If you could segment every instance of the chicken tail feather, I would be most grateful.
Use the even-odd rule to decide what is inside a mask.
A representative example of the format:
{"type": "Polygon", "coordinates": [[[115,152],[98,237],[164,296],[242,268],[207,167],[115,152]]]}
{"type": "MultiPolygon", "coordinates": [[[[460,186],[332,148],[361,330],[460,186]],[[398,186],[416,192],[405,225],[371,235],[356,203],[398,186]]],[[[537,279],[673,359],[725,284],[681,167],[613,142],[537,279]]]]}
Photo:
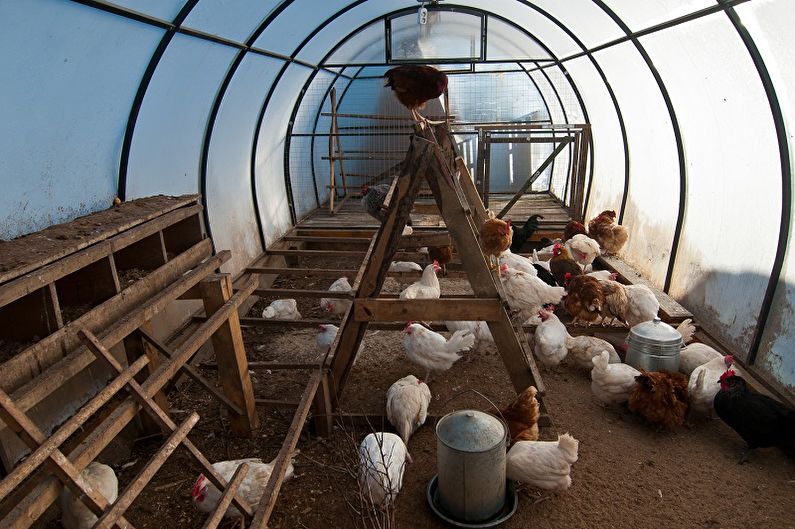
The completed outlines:
{"type": "Polygon", "coordinates": [[[474,335],[465,330],[459,330],[454,333],[447,343],[447,348],[448,352],[455,353],[461,351],[467,351],[474,345],[475,339],[474,335]]]}

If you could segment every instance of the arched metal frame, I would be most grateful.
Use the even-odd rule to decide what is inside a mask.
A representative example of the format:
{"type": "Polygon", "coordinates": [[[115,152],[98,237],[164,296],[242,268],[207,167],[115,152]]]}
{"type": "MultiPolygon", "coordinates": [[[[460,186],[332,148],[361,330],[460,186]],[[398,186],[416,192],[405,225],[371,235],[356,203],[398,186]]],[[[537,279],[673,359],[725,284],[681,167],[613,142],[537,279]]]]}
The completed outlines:
{"type": "MultiPolygon", "coordinates": [[[[560,67],[565,79],[567,79],[578,100],[583,115],[588,121],[588,115],[582,98],[575,84],[555,54],[541,41],[528,31],[510,20],[500,15],[475,8],[450,4],[446,4],[436,8],[440,10],[465,12],[481,14],[485,17],[493,17],[521,32],[529,39],[544,49],[547,54],[552,58],[552,63],[560,67]]],[[[384,14],[364,23],[340,40],[318,63],[322,65],[345,43],[365,29],[382,21],[416,11],[415,8],[405,8],[384,14]]],[[[305,83],[291,113],[291,117],[288,127],[285,145],[285,158],[287,158],[290,147],[290,141],[293,123],[301,104],[303,96],[316,75],[316,71],[305,83]]],[[[544,73],[559,101],[565,117],[565,110],[554,83],[552,83],[548,76],[544,73]]],[[[290,183],[290,176],[289,164],[285,164],[285,181],[286,185],[290,183]]],[[[517,62],[521,70],[525,72],[533,84],[537,86],[527,70],[517,62]]],[[[348,86],[356,80],[364,67],[362,67],[351,80],[348,86]]],[[[590,179],[593,175],[593,154],[590,161],[590,179]]],[[[548,111],[549,107],[543,94],[538,92],[548,111]]],[[[441,62],[446,63],[450,61],[441,59],[433,62],[441,62]]],[[[373,63],[372,66],[387,65],[386,61],[384,64],[373,63]]],[[[314,179],[314,159],[312,165],[312,173],[314,179]]],[[[317,123],[321,110],[319,110],[315,122],[317,123]]],[[[593,140],[591,139],[591,152],[593,152],[593,140]]],[[[507,59],[506,63],[513,62],[507,59]]],[[[538,63],[532,60],[527,62],[538,63]]],[[[294,216],[293,222],[297,221],[294,216]]],[[[341,97],[339,103],[343,102],[341,97]]]]}
{"type": "MultiPolygon", "coordinates": [[[[551,65],[538,65],[532,70],[519,66],[529,74],[533,70],[541,70],[557,94],[555,87],[544,71],[548,66],[559,66],[565,77],[572,82],[562,63],[586,55],[602,79],[614,104],[621,129],[625,153],[625,181],[621,212],[623,217],[629,186],[629,154],[626,133],[618,102],[606,76],[592,54],[627,41],[633,42],[655,78],[669,112],[679,155],[680,177],[680,204],[664,289],[669,289],[685,214],[686,170],[681,135],[673,107],[662,78],[638,39],[643,36],[722,11],[727,15],[745,46],[756,68],[768,99],[778,139],[782,173],[782,208],[777,250],[767,289],[764,296],[749,358],[751,364],[757,353],[779,281],[788,247],[792,208],[792,195],[790,149],[778,96],[764,61],[751,35],[743,25],[734,7],[750,0],[715,0],[718,4],[636,32],[631,32],[628,26],[601,0],[593,0],[624,32],[626,36],[588,49],[573,32],[543,9],[527,0],[515,0],[543,16],[564,31],[583,51],[554,61],[551,65]]],[[[162,56],[176,33],[181,33],[235,47],[240,50],[220,86],[209,117],[201,154],[200,190],[206,191],[207,159],[212,132],[222,100],[234,74],[246,53],[250,51],[285,60],[284,65],[273,81],[267,97],[262,105],[252,146],[251,179],[253,202],[261,243],[265,247],[264,234],[256,192],[255,166],[257,141],[264,113],[275,89],[289,65],[295,63],[314,69],[311,79],[322,66],[310,65],[294,58],[296,54],[318,33],[340,15],[368,0],[359,0],[349,4],[314,29],[289,57],[251,48],[256,39],[294,0],[286,0],[278,5],[255,30],[244,45],[222,38],[193,31],[180,27],[199,0],[187,0],[171,23],[96,0],[70,0],[91,7],[167,30],[153,54],[143,75],[131,107],[121,151],[117,195],[126,199],[127,170],[135,124],[147,89],[162,56]]],[[[587,108],[573,81],[571,85],[587,120],[587,108]]],[[[593,180],[594,162],[592,155],[586,206],[593,180]]],[[[335,72],[334,84],[343,73],[335,72]]],[[[488,16],[495,15],[483,9],[488,16]]],[[[289,172],[289,163],[284,166],[289,172]]]]}

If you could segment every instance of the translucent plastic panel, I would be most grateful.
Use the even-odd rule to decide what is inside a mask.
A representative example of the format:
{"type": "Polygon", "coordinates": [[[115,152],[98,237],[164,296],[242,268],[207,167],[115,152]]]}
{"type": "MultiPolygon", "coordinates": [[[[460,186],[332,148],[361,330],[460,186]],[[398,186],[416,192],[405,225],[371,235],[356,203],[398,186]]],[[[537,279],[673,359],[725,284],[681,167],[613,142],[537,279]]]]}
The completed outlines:
{"type": "MultiPolygon", "coordinates": [[[[736,7],[737,11],[760,51],[773,81],[789,135],[790,147],[792,151],[792,132],[795,128],[795,84],[795,70],[791,66],[795,60],[795,35],[790,29],[795,21],[795,14],[789,2],[753,2],[736,7]]],[[[795,239],[790,233],[790,247],[776,295],[757,361],[758,365],[771,373],[772,377],[791,389],[795,386],[795,357],[792,353],[795,348],[795,267],[795,253],[792,249],[795,239]]]]}
{"type": "MultiPolygon", "coordinates": [[[[586,122],[583,110],[572,86],[570,78],[557,66],[544,67],[543,72],[536,70],[549,79],[551,83],[555,88],[568,117],[568,123],[582,124],[586,122]]],[[[536,75],[532,70],[537,69],[538,65],[530,63],[524,65],[532,74],[536,75]]]]}
{"type": "Polygon", "coordinates": [[[257,196],[260,214],[267,245],[271,244],[285,233],[291,224],[288,195],[285,184],[285,134],[292,110],[301,89],[313,70],[296,64],[289,66],[276,87],[260,128],[256,150],[255,172],[257,196]]]}
{"type": "Polygon", "coordinates": [[[317,27],[321,25],[325,20],[342,7],[337,2],[320,2],[316,0],[295,0],[283,11],[259,37],[255,42],[255,47],[261,48],[287,55],[291,55],[302,41],[317,27]]]}
{"type": "Polygon", "coordinates": [[[565,63],[574,82],[579,88],[589,113],[594,145],[593,159],[594,163],[594,180],[591,186],[591,192],[586,217],[590,217],[604,210],[612,210],[619,211],[623,192],[625,167],[624,158],[624,147],[616,109],[602,80],[595,68],[587,58],[581,58],[565,63]]]}
{"type": "MultiPolygon", "coordinates": [[[[559,21],[576,35],[578,39],[584,43],[587,48],[590,48],[626,35],[608,15],[591,0],[567,0],[563,3],[559,0],[532,0],[531,3],[544,10],[559,21]]],[[[648,3],[645,1],[637,3],[648,3]]]]}
{"type": "Polygon", "coordinates": [[[386,63],[384,23],[383,20],[369,26],[355,35],[332,54],[326,62],[332,64],[363,63],[386,63]]]}
{"type": "Polygon", "coordinates": [[[280,0],[201,0],[190,13],[183,24],[184,26],[240,42],[245,42],[257,27],[280,2],[280,0]]]}
{"type": "Polygon", "coordinates": [[[448,59],[463,59],[478,58],[482,56],[481,43],[481,36],[483,17],[467,13],[435,10],[429,10],[426,24],[419,24],[417,14],[413,13],[391,19],[391,58],[395,60],[448,59]]]}
{"type": "Polygon", "coordinates": [[[132,140],[128,170],[128,197],[133,198],[162,193],[177,195],[197,192],[200,156],[208,115],[219,85],[236,53],[235,49],[188,36],[176,35],[165,52],[151,81],[143,101],[132,140]]]}
{"type": "Polygon", "coordinates": [[[511,71],[515,72],[518,71],[522,71],[518,64],[514,62],[507,62],[503,63],[478,63],[474,65],[475,72],[490,72],[511,71]]]}
{"type": "MultiPolygon", "coordinates": [[[[377,0],[363,3],[335,18],[319,31],[298,55],[302,59],[311,63],[316,63],[322,60],[340,41],[344,41],[353,33],[385,13],[405,8],[406,4],[404,0],[377,0]]],[[[342,63],[372,62],[376,60],[380,62],[385,62],[385,34],[383,21],[378,20],[363,29],[364,34],[358,33],[352,36],[350,41],[344,43],[342,48],[336,51],[333,62],[342,63]]]]}
{"type": "MultiPolygon", "coordinates": [[[[659,287],[663,287],[676,223],[680,194],[678,155],[671,121],[663,98],[652,74],[633,44],[625,43],[597,53],[595,56],[610,81],[620,105],[627,130],[631,163],[629,192],[623,224],[630,230],[629,240],[622,253],[625,259],[659,287]]],[[[598,179],[594,185],[601,185],[598,179]]]]}
{"type": "Polygon", "coordinates": [[[636,31],[650,27],[708,7],[716,6],[715,0],[645,0],[641,2],[637,0],[605,0],[606,4],[629,26],[631,30],[636,31]]]}
{"type": "Polygon", "coordinates": [[[257,109],[261,106],[273,80],[282,66],[283,61],[248,53],[236,71],[227,89],[218,112],[212,133],[209,150],[205,201],[213,238],[217,248],[233,248],[232,259],[225,267],[225,271],[238,272],[263,250],[260,246],[259,235],[255,216],[251,186],[251,154],[253,137],[258,115],[257,109]]]}
{"type": "MultiPolygon", "coordinates": [[[[567,122],[561,103],[550,82],[540,71],[534,71],[531,76],[544,101],[552,122],[561,124],[567,122]]],[[[551,182],[550,189],[554,194],[565,202],[567,202],[567,189],[566,182],[570,171],[571,145],[569,145],[557,156],[551,167],[551,182]]]]}
{"type": "Polygon", "coordinates": [[[507,59],[549,58],[549,54],[537,43],[531,39],[523,32],[495,17],[488,17],[487,24],[487,47],[486,58],[490,60],[507,59]]]}
{"type": "MultiPolygon", "coordinates": [[[[328,157],[329,140],[328,136],[317,136],[305,140],[308,144],[308,149],[313,166],[314,176],[319,202],[322,206],[328,201],[330,180],[329,173],[329,161],[322,158],[328,157]]],[[[326,97],[323,101],[323,106],[318,110],[319,114],[317,124],[312,131],[321,134],[330,132],[330,117],[322,115],[322,113],[330,113],[331,108],[330,97],[326,97]]],[[[338,101],[345,92],[351,81],[340,77],[334,84],[338,101]]],[[[293,150],[291,145],[291,174],[293,165],[293,160],[302,165],[307,161],[304,157],[307,151],[293,150]]],[[[338,184],[342,184],[338,168],[335,174],[335,180],[339,180],[338,184]]]]}
{"type": "Polygon", "coordinates": [[[131,10],[165,20],[170,21],[174,20],[185,3],[185,0],[113,0],[111,3],[127,8],[131,10]]]}
{"type": "Polygon", "coordinates": [[[726,16],[721,13],[641,38],[669,88],[682,128],[688,167],[688,196],[686,217],[671,292],[699,317],[705,326],[740,351],[747,351],[768,280],[776,248],[780,214],[781,176],[777,143],[770,111],[762,85],[746,49],[726,16]],[[752,241],[753,251],[733,241],[752,241]]]}
{"type": "Polygon", "coordinates": [[[72,2],[13,0],[0,2],[0,67],[6,76],[0,87],[0,186],[0,239],[8,239],[108,207],[117,193],[118,162],[127,118],[140,79],[163,31],[72,2]]]}
{"type": "Polygon", "coordinates": [[[302,98],[300,106],[293,123],[292,131],[295,133],[309,133],[313,132],[316,118],[318,118],[318,110],[328,95],[331,83],[335,81],[336,75],[323,71],[319,71],[310,84],[302,98]]]}

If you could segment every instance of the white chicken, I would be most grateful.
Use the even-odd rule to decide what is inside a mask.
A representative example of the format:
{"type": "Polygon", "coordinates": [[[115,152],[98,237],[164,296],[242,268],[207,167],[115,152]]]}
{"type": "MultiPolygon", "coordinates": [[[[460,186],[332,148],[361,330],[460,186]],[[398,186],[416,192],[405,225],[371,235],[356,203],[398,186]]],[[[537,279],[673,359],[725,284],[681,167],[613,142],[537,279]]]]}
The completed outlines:
{"type": "Polygon", "coordinates": [[[660,306],[660,304],[655,294],[647,286],[640,284],[624,285],[627,296],[627,306],[625,314],[626,321],[629,327],[631,327],[640,323],[653,320],[657,316],[660,306]]]}
{"type": "Polygon", "coordinates": [[[359,481],[360,489],[371,504],[376,507],[385,506],[391,504],[402,487],[403,475],[406,463],[412,461],[403,440],[397,435],[391,433],[379,432],[368,434],[361,443],[359,449],[360,466],[359,471],[359,481]]]}
{"type": "Polygon", "coordinates": [[[425,267],[420,280],[410,285],[399,294],[399,299],[403,300],[420,299],[439,299],[440,295],[440,285],[436,273],[441,270],[437,260],[425,267]]]}
{"type": "MultiPolygon", "coordinates": [[[[68,487],[64,487],[60,495],[60,503],[62,514],[61,523],[65,529],[90,529],[97,522],[98,518],[68,487]]],[[[105,498],[109,504],[116,501],[118,493],[118,480],[112,468],[107,465],[94,461],[89,464],[80,474],[86,484],[105,498]]]]}
{"type": "Polygon", "coordinates": [[[406,225],[402,231],[401,235],[404,236],[409,236],[413,234],[413,230],[412,226],[406,225]]]}
{"type": "Polygon", "coordinates": [[[535,315],[545,304],[559,304],[565,294],[565,289],[561,287],[551,287],[537,277],[511,268],[505,265],[500,265],[500,277],[507,301],[512,309],[520,311],[523,321],[535,315]]]}
{"type": "Polygon", "coordinates": [[[570,470],[572,464],[578,460],[578,441],[567,433],[559,436],[557,441],[520,441],[514,444],[507,453],[506,466],[506,478],[546,490],[566,490],[571,484],[570,470]]]}
{"type": "Polygon", "coordinates": [[[705,344],[696,342],[688,345],[681,349],[679,356],[679,371],[684,374],[690,376],[693,371],[698,367],[707,363],[716,358],[723,358],[722,353],[705,344]]]}
{"type": "Polygon", "coordinates": [[[599,270],[587,273],[586,275],[594,277],[601,281],[614,280],[617,278],[617,274],[613,272],[606,270],[599,270]]]}
{"type": "Polygon", "coordinates": [[[482,321],[446,321],[445,324],[449,332],[453,333],[457,331],[465,331],[470,333],[475,337],[475,342],[472,348],[477,351],[482,351],[489,345],[495,345],[494,339],[489,328],[487,323],[482,321]]]}
{"type": "Polygon", "coordinates": [[[692,319],[685,319],[676,327],[677,332],[679,332],[683,339],[683,344],[689,344],[692,340],[693,336],[696,331],[695,327],[692,323],[692,319]]]}
{"type": "Polygon", "coordinates": [[[510,249],[507,249],[499,256],[498,260],[500,265],[504,264],[513,269],[525,272],[533,276],[537,276],[537,271],[533,265],[533,262],[529,259],[511,252],[510,249]]]}
{"type": "Polygon", "coordinates": [[[337,326],[330,324],[321,324],[318,326],[320,330],[316,336],[317,350],[322,354],[327,353],[332,344],[335,339],[339,329],[337,326]]]}
{"type": "Polygon", "coordinates": [[[295,299],[280,299],[272,302],[269,306],[265,308],[262,314],[262,318],[269,319],[275,319],[295,320],[303,318],[297,308],[297,303],[295,299]]]}
{"type": "Polygon", "coordinates": [[[542,322],[537,328],[534,343],[534,353],[544,366],[556,366],[565,358],[569,356],[573,364],[582,368],[588,368],[592,367],[591,359],[602,351],[608,351],[610,364],[620,362],[620,358],[611,344],[600,338],[589,336],[578,336],[574,337],[568,334],[566,327],[552,311],[545,307],[538,314],[542,322]]]}
{"type": "Polygon", "coordinates": [[[573,259],[583,268],[592,264],[596,257],[601,254],[599,243],[586,235],[582,234],[577,234],[564,243],[573,259]]]}
{"type": "Polygon", "coordinates": [[[409,322],[404,329],[406,335],[403,342],[407,357],[411,361],[418,364],[426,369],[424,380],[430,382],[430,370],[441,371],[446,371],[461,357],[457,352],[469,350],[474,344],[475,337],[466,331],[455,331],[448,341],[440,334],[430,330],[420,324],[409,322]]]}
{"type": "Polygon", "coordinates": [[[636,383],[635,377],[640,375],[640,371],[629,365],[621,363],[609,363],[610,356],[608,351],[603,351],[592,358],[591,383],[591,390],[596,399],[606,405],[623,403],[627,401],[636,383]]]}
{"type": "MultiPolygon", "coordinates": [[[[344,299],[330,298],[320,298],[320,305],[321,309],[332,314],[337,315],[345,314],[352,304],[352,301],[344,299]]],[[[346,276],[335,280],[329,288],[329,292],[351,292],[352,288],[346,276]]]]}
{"type": "Polygon", "coordinates": [[[558,365],[564,359],[568,353],[566,342],[569,335],[565,326],[553,312],[545,310],[540,310],[538,314],[542,322],[535,330],[534,339],[534,354],[542,364],[549,367],[558,365]]]}
{"type": "MultiPolygon", "coordinates": [[[[551,272],[551,269],[549,260],[544,261],[539,258],[537,250],[533,250],[532,258],[532,262],[533,264],[537,264],[541,266],[547,270],[549,272],[551,272]]],[[[550,251],[551,253],[551,248],[550,251]]]]}
{"type": "MultiPolygon", "coordinates": [[[[253,507],[257,506],[263,494],[274,467],[274,462],[264,463],[260,458],[248,458],[236,460],[216,462],[212,466],[215,471],[229,483],[238,467],[244,463],[248,464],[249,470],[238,489],[238,495],[253,507]]],[[[194,502],[199,511],[206,513],[212,512],[217,506],[223,494],[201,473],[193,486],[191,494],[194,502]]],[[[286,470],[285,480],[289,480],[294,475],[294,459],[300,451],[296,450],[291,455],[291,460],[286,470]]],[[[237,508],[231,505],[227,510],[224,516],[230,518],[242,516],[237,508]]]]}
{"type": "Polygon", "coordinates": [[[406,445],[416,429],[424,424],[431,399],[431,393],[428,385],[411,374],[398,380],[389,387],[386,396],[386,414],[389,421],[395,428],[406,445]]]}
{"type": "Polygon", "coordinates": [[[732,368],[733,358],[730,354],[709,360],[708,362],[695,368],[690,375],[688,385],[688,398],[690,406],[690,410],[697,413],[706,414],[711,412],[713,408],[713,401],[716,394],[720,391],[721,387],[719,379],[723,373],[732,368]]]}
{"type": "Polygon", "coordinates": [[[390,265],[388,271],[391,272],[403,272],[422,271],[422,267],[418,264],[413,262],[393,261],[390,265]]]}

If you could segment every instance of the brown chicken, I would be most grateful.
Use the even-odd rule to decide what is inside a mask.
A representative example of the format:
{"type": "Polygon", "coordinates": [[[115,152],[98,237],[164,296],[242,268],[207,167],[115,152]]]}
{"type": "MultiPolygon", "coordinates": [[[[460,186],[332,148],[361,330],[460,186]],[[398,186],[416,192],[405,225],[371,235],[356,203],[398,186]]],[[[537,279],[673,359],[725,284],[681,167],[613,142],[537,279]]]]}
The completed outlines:
{"type": "Polygon", "coordinates": [[[612,210],[606,210],[590,221],[588,227],[588,235],[592,238],[597,241],[605,254],[617,254],[628,240],[628,231],[626,227],[619,225],[615,223],[616,212],[612,210]]]}
{"type": "Polygon", "coordinates": [[[428,254],[431,261],[437,261],[442,268],[442,273],[446,276],[446,264],[450,262],[453,257],[454,247],[451,245],[444,246],[428,246],[428,254]]]}
{"type": "Polygon", "coordinates": [[[578,234],[582,234],[587,235],[586,229],[584,225],[578,221],[574,220],[570,220],[567,224],[564,229],[563,236],[563,242],[567,241],[573,237],[578,234]]]}
{"type": "Polygon", "coordinates": [[[553,247],[552,251],[553,255],[549,262],[550,270],[558,285],[564,285],[564,280],[567,273],[574,277],[582,275],[582,269],[577,262],[573,259],[565,246],[557,242],[553,247]]]}
{"type": "Polygon", "coordinates": [[[611,324],[617,319],[623,324],[628,326],[626,320],[629,301],[627,291],[624,285],[613,280],[601,280],[600,284],[605,295],[605,304],[602,311],[603,320],[602,324],[611,324]]]}
{"type": "Polygon", "coordinates": [[[495,218],[493,213],[489,211],[489,217],[481,227],[479,233],[481,249],[483,253],[487,258],[490,268],[496,269],[500,254],[510,247],[512,240],[512,235],[511,220],[504,221],[500,219],[495,218]]]}
{"type": "Polygon", "coordinates": [[[566,282],[567,295],[563,299],[565,309],[572,316],[574,325],[583,322],[587,325],[596,321],[601,315],[605,302],[605,295],[599,282],[596,278],[586,275],[581,275],[574,277],[569,277],[566,282]]]}
{"type": "Polygon", "coordinates": [[[414,119],[419,123],[427,122],[417,111],[425,106],[427,101],[440,97],[447,88],[448,80],[446,74],[432,67],[423,65],[403,65],[388,70],[384,75],[386,82],[384,86],[391,88],[400,102],[409,109],[414,119]]]}
{"type": "Polygon", "coordinates": [[[641,374],[635,377],[636,383],[629,398],[628,404],[630,410],[641,415],[649,422],[660,427],[672,429],[683,424],[688,408],[688,397],[687,393],[688,379],[685,375],[677,372],[657,371],[650,372],[640,369],[641,374]]]}
{"type": "Polygon", "coordinates": [[[510,432],[511,444],[521,441],[534,441],[538,439],[539,435],[538,421],[540,413],[540,405],[536,398],[537,390],[534,386],[528,386],[522,393],[517,396],[511,404],[500,410],[500,412],[508,427],[510,432]]]}

